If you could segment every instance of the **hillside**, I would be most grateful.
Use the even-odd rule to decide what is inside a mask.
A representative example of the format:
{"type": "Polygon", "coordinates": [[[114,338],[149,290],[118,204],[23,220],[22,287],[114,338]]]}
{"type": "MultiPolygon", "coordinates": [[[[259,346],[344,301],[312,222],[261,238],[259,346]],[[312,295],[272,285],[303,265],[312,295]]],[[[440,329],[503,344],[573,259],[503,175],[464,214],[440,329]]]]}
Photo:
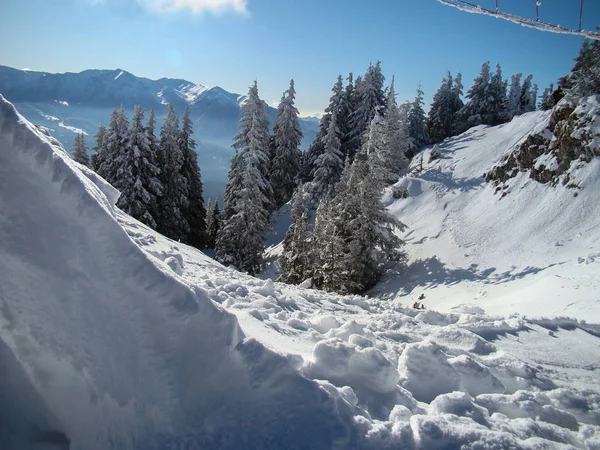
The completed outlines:
{"type": "MultiPolygon", "coordinates": [[[[223,267],[198,251],[160,236],[114,207],[118,193],[95,175],[72,161],[61,148],[39,132],[0,97],[0,341],[0,355],[5,363],[0,374],[0,436],[6,449],[36,448],[137,449],[200,448],[204,449],[267,448],[345,449],[350,448],[554,448],[559,446],[590,448],[600,445],[600,404],[598,326],[567,319],[492,316],[475,306],[457,308],[451,313],[419,311],[385,300],[355,296],[346,297],[259,280],[223,267]]],[[[457,201],[462,192],[432,165],[418,177],[407,179],[413,197],[391,207],[408,215],[412,207],[414,221],[431,219],[431,230],[413,230],[416,239],[435,235],[444,220],[433,215],[433,201],[448,202],[448,208],[469,209],[457,201]],[[429,198],[431,209],[418,208],[419,197],[429,198]]],[[[461,180],[468,179],[467,156],[461,156],[458,139],[467,147],[496,134],[513,134],[545,119],[534,113],[505,126],[506,133],[479,128],[447,144],[443,161],[461,180]]],[[[463,184],[479,186],[480,194],[471,193],[473,209],[479,196],[498,203],[498,197],[474,179],[463,184]]],[[[441,261],[455,253],[449,236],[449,250],[438,244],[441,261]]],[[[506,255],[515,248],[508,245],[501,254],[506,255]]],[[[477,237],[476,229],[461,236],[477,237]]]]}
{"type": "MultiPolygon", "coordinates": [[[[416,294],[426,294],[426,305],[442,310],[448,310],[460,304],[477,305],[489,312],[501,314],[516,312],[529,315],[568,316],[600,322],[599,296],[600,280],[600,224],[595,210],[600,201],[600,159],[596,157],[589,163],[572,163],[569,185],[537,182],[531,175],[531,170],[521,171],[501,186],[485,181],[485,175],[524,143],[529,135],[540,133],[552,136],[547,128],[552,112],[533,112],[516,118],[510,123],[495,127],[477,127],[440,145],[441,159],[429,161],[431,147],[423,152],[423,170],[418,156],[413,160],[408,174],[395,187],[408,189],[408,198],[394,200],[389,192],[385,200],[393,213],[410,227],[405,236],[410,265],[403,277],[384,280],[374,292],[409,304],[416,294]]],[[[541,155],[535,165],[548,164],[547,155],[541,155]]]]}

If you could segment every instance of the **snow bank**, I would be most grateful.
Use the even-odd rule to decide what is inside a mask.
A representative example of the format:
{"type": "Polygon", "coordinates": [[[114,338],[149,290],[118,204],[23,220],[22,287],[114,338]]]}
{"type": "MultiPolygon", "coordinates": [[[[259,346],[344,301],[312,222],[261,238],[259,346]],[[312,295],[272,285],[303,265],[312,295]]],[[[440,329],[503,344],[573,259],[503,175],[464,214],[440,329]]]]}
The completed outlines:
{"type": "Polygon", "coordinates": [[[172,272],[184,270],[177,259],[166,260],[168,266],[141,250],[118,223],[112,190],[89,172],[84,170],[19,115],[10,104],[0,97],[0,308],[0,418],[14,418],[0,425],[3,448],[22,448],[57,438],[78,449],[181,448],[192,444],[196,448],[283,448],[289,442],[312,448],[334,448],[337,442],[342,448],[353,439],[352,418],[318,383],[303,378],[289,361],[253,340],[245,340],[235,317],[213,302],[207,290],[186,284],[172,272]]]}

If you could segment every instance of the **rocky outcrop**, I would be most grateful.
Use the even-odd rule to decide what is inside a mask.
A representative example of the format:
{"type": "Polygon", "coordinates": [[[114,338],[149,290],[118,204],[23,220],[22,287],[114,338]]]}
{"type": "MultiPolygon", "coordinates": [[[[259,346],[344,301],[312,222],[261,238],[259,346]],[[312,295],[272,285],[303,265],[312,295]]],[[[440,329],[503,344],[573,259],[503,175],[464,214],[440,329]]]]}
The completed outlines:
{"type": "Polygon", "coordinates": [[[541,183],[551,183],[556,184],[560,182],[568,187],[581,187],[570,183],[570,171],[577,168],[579,164],[590,162],[595,157],[600,157],[600,96],[590,96],[577,101],[565,98],[554,108],[547,128],[536,134],[531,135],[513,151],[506,155],[500,163],[487,173],[486,180],[493,183],[497,186],[496,192],[503,191],[503,185],[520,172],[528,172],[531,178],[541,183]]]}

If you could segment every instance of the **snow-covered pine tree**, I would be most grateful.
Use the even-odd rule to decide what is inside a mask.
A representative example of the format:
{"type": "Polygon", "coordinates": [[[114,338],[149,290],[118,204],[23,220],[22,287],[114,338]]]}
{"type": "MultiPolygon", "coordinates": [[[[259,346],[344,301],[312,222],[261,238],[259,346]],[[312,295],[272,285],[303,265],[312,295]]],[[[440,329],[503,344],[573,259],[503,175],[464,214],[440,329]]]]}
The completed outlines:
{"type": "Polygon", "coordinates": [[[503,78],[501,65],[497,64],[495,73],[491,77],[488,92],[488,103],[486,107],[487,112],[483,118],[483,123],[490,125],[498,125],[508,121],[508,100],[506,90],[507,86],[503,78]]]}
{"type": "Polygon", "coordinates": [[[87,152],[85,140],[83,133],[78,133],[75,138],[73,142],[72,152],[72,156],[75,161],[87,167],[90,165],[90,160],[87,152]]]}
{"type": "Polygon", "coordinates": [[[417,89],[417,94],[411,105],[408,115],[408,121],[407,126],[409,141],[409,150],[410,154],[416,153],[418,149],[428,142],[426,131],[426,121],[424,109],[423,110],[424,102],[423,100],[424,94],[420,84],[417,89]]]}
{"type": "Polygon", "coordinates": [[[456,127],[457,115],[458,113],[464,105],[462,100],[463,92],[462,74],[459,72],[456,77],[455,77],[451,94],[452,94],[452,117],[451,135],[453,135],[456,127]]]}
{"type": "Polygon", "coordinates": [[[189,232],[185,240],[186,243],[197,248],[205,248],[207,239],[206,210],[204,206],[203,191],[200,168],[198,164],[196,150],[196,143],[192,136],[193,132],[193,128],[189,113],[189,109],[186,106],[182,119],[182,125],[179,138],[179,147],[182,153],[183,159],[181,174],[184,179],[187,190],[187,201],[182,210],[183,216],[189,226],[189,232]]]}
{"type": "Polygon", "coordinates": [[[184,161],[184,156],[180,144],[179,120],[172,106],[169,104],[167,115],[164,120],[161,130],[159,148],[157,158],[161,172],[160,179],[163,186],[163,194],[160,198],[159,205],[160,212],[159,217],[155,218],[159,232],[172,239],[185,242],[190,232],[190,227],[184,216],[184,211],[188,206],[188,195],[189,189],[186,178],[181,174],[184,161]]]}
{"type": "Polygon", "coordinates": [[[148,144],[152,155],[154,160],[158,164],[159,147],[157,138],[155,134],[156,122],[154,109],[150,109],[149,116],[145,129],[146,136],[148,140],[148,144]]]}
{"type": "Polygon", "coordinates": [[[357,97],[355,93],[353,74],[351,71],[348,76],[343,98],[342,99],[339,110],[338,125],[340,129],[340,133],[341,151],[345,158],[351,154],[352,138],[352,132],[351,123],[352,113],[357,107],[357,97]]]}
{"type": "Polygon", "coordinates": [[[101,122],[98,131],[95,136],[95,144],[93,148],[94,154],[90,158],[91,169],[98,173],[99,168],[103,162],[106,155],[106,140],[107,130],[101,122]]]}
{"type": "Polygon", "coordinates": [[[518,114],[522,114],[533,111],[535,110],[537,102],[533,100],[532,83],[533,76],[531,74],[527,76],[522,85],[519,100],[519,109],[518,114]]]}
{"type": "Polygon", "coordinates": [[[348,154],[351,162],[355,154],[362,146],[364,135],[371,121],[377,112],[382,112],[385,107],[385,97],[384,86],[385,78],[382,72],[380,60],[374,66],[370,65],[365,75],[359,83],[358,79],[355,85],[355,96],[356,100],[355,107],[351,114],[349,127],[348,154]]]}
{"type": "Polygon", "coordinates": [[[135,106],[133,115],[131,119],[131,127],[127,146],[121,149],[117,171],[118,182],[116,187],[120,190],[121,194],[116,205],[125,212],[153,229],[157,226],[155,216],[158,211],[158,198],[162,192],[162,186],[158,178],[159,171],[156,165],[155,156],[150,147],[143,123],[144,111],[141,106],[135,106]]]}
{"type": "Polygon", "coordinates": [[[268,168],[268,153],[269,135],[264,102],[259,98],[256,80],[251,87],[246,101],[242,106],[243,115],[239,124],[239,130],[234,139],[233,146],[237,151],[233,157],[224,199],[224,215],[216,245],[216,254],[218,261],[254,275],[259,272],[262,261],[264,234],[269,226],[269,208],[271,204],[272,190],[267,178],[268,168]]]}
{"type": "Polygon", "coordinates": [[[407,156],[408,150],[408,138],[401,113],[396,101],[395,85],[393,76],[388,92],[384,116],[386,139],[383,155],[384,166],[386,167],[388,177],[384,180],[387,184],[391,184],[397,181],[401,171],[407,167],[409,163],[407,156]]]}
{"type": "Polygon", "coordinates": [[[452,127],[454,119],[454,111],[453,82],[452,74],[448,71],[447,76],[443,79],[442,84],[434,96],[429,114],[426,122],[427,128],[427,132],[430,142],[435,143],[441,142],[446,138],[452,135],[452,127]]]}
{"type": "Polygon", "coordinates": [[[216,244],[216,240],[219,232],[221,219],[219,205],[218,200],[213,203],[209,198],[208,204],[206,210],[206,219],[207,237],[207,241],[206,248],[210,249],[214,249],[216,244]]]}
{"type": "Polygon", "coordinates": [[[531,93],[531,99],[533,111],[537,110],[538,99],[539,87],[535,82],[532,86],[531,93]]]}
{"type": "Polygon", "coordinates": [[[274,206],[277,210],[291,199],[295,188],[300,168],[300,152],[299,148],[302,137],[302,132],[298,119],[298,111],[294,105],[295,95],[294,81],[292,78],[289,89],[285,93],[279,105],[276,121],[273,132],[273,137],[275,153],[270,166],[270,180],[273,191],[274,206]]]}
{"type": "Polygon", "coordinates": [[[104,151],[98,156],[102,156],[97,160],[99,166],[96,172],[108,182],[120,191],[118,169],[121,164],[120,158],[129,146],[129,123],[125,115],[124,107],[122,105],[119,111],[115,110],[112,112],[109,125],[104,138],[104,151]]]}
{"type": "Polygon", "coordinates": [[[521,106],[520,102],[521,92],[521,83],[522,73],[519,73],[512,76],[509,90],[508,99],[508,118],[511,119],[520,113],[521,106]]]}
{"type": "Polygon", "coordinates": [[[301,184],[296,192],[291,213],[292,223],[286,233],[283,243],[283,253],[280,260],[281,268],[280,276],[279,280],[286,283],[294,284],[298,284],[310,277],[311,271],[311,250],[309,216],[309,200],[306,192],[301,184]]]}
{"type": "Polygon", "coordinates": [[[341,144],[338,134],[339,132],[337,124],[337,112],[334,110],[331,114],[329,122],[329,126],[327,134],[323,140],[324,150],[322,154],[317,158],[314,165],[315,169],[313,182],[311,184],[310,190],[313,196],[313,200],[316,202],[327,196],[331,195],[335,186],[339,180],[344,166],[343,156],[341,152],[341,144]]]}
{"type": "Polygon", "coordinates": [[[552,93],[554,92],[554,83],[550,83],[549,87],[546,88],[543,92],[539,106],[541,110],[545,111],[551,109],[555,106],[554,101],[552,97],[552,93]]]}
{"type": "Polygon", "coordinates": [[[575,59],[576,63],[570,73],[559,80],[559,87],[561,90],[569,93],[577,98],[600,93],[600,41],[595,39],[592,43],[589,39],[585,39],[580,50],[578,57],[575,59]]]}
{"type": "Polygon", "coordinates": [[[480,73],[475,79],[473,85],[467,93],[467,97],[469,100],[457,114],[457,120],[455,124],[455,134],[459,134],[474,126],[486,123],[486,117],[489,117],[489,100],[490,74],[490,61],[483,63],[480,73]]]}

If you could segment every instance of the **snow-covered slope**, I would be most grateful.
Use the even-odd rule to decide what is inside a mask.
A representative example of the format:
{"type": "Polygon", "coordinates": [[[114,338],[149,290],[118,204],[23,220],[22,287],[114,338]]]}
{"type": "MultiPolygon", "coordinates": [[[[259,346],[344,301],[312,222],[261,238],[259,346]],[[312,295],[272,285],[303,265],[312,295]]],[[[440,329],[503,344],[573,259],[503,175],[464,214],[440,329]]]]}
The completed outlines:
{"type": "Polygon", "coordinates": [[[457,309],[451,314],[413,310],[388,301],[357,296],[346,297],[258,280],[223,267],[196,250],[163,237],[113,207],[117,193],[101,179],[70,160],[66,154],[17,114],[11,105],[0,97],[0,374],[0,441],[3,449],[42,448],[133,449],[286,449],[597,448],[600,444],[600,385],[597,375],[600,352],[598,327],[570,320],[491,317],[475,307],[457,309]]]}
{"type": "Polygon", "coordinates": [[[577,190],[562,185],[542,184],[530,178],[528,172],[521,172],[500,188],[484,181],[485,173],[531,134],[542,132],[548,124],[550,112],[534,112],[516,118],[510,123],[495,127],[477,127],[440,145],[442,158],[429,162],[430,148],[423,152],[423,171],[419,155],[413,160],[408,175],[398,182],[396,189],[406,187],[410,197],[393,200],[390,190],[385,200],[393,213],[410,227],[405,236],[410,265],[406,274],[383,281],[374,292],[410,305],[422,293],[426,295],[425,305],[447,311],[460,304],[477,305],[492,313],[504,314],[514,312],[535,316],[568,316],[600,323],[600,223],[597,212],[600,201],[600,158],[595,158],[588,164],[580,163],[571,175],[572,183],[581,186],[577,190]]]}

